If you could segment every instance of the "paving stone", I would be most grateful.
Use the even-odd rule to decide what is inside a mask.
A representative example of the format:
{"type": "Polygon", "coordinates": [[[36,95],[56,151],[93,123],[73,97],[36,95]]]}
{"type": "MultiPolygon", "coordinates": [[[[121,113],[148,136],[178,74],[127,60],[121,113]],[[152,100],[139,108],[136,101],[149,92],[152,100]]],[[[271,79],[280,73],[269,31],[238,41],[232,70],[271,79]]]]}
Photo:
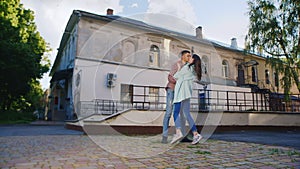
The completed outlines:
{"type": "Polygon", "coordinates": [[[272,146],[250,143],[222,141],[218,140],[211,140],[192,146],[188,143],[180,143],[176,145],[160,144],[161,137],[147,137],[140,143],[143,138],[135,139],[130,137],[118,136],[99,136],[92,138],[86,135],[47,135],[45,136],[16,136],[0,137],[0,168],[15,168],[19,169],[24,168],[81,168],[89,169],[100,168],[113,168],[117,169],[138,168],[213,168],[261,168],[265,169],[278,168],[299,168],[300,150],[287,147],[272,146]]]}

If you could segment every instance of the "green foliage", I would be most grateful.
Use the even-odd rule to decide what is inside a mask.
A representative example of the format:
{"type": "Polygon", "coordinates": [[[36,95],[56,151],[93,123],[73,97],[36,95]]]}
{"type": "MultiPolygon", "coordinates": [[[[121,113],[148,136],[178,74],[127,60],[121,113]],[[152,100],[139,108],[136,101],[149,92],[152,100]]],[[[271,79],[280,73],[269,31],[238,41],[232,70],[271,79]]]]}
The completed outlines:
{"type": "Polygon", "coordinates": [[[32,112],[28,112],[12,111],[3,111],[1,112],[0,120],[0,124],[20,124],[29,123],[35,120],[36,119],[33,114],[32,112]]]}
{"type": "Polygon", "coordinates": [[[201,151],[199,150],[194,153],[196,154],[209,155],[213,154],[212,153],[207,151],[201,151]]]}
{"type": "Polygon", "coordinates": [[[42,75],[48,71],[50,67],[50,63],[48,58],[43,54],[50,51],[49,45],[45,41],[40,35],[36,28],[34,21],[34,15],[33,11],[25,9],[23,7],[19,0],[1,0],[0,3],[0,71],[1,74],[0,79],[0,105],[2,111],[13,110],[17,110],[36,109],[38,105],[37,104],[40,99],[41,87],[37,83],[37,79],[42,78],[42,75]]]}
{"type": "Polygon", "coordinates": [[[253,52],[262,52],[270,56],[267,60],[267,63],[271,65],[275,70],[283,76],[280,80],[285,92],[283,93],[288,94],[292,85],[295,84],[298,88],[299,93],[300,91],[299,75],[300,71],[300,7],[300,0],[248,0],[250,23],[248,33],[246,39],[247,47],[245,48],[253,52]]]}
{"type": "Polygon", "coordinates": [[[30,104],[33,105],[34,108],[40,108],[40,106],[44,106],[43,103],[42,98],[43,100],[43,90],[42,90],[40,85],[38,81],[33,81],[31,84],[31,89],[29,93],[28,92],[26,96],[25,96],[27,101],[30,101],[30,104]]]}
{"type": "Polygon", "coordinates": [[[187,148],[193,148],[191,149],[196,148],[198,149],[202,147],[201,146],[189,145],[188,144],[187,148]]]}

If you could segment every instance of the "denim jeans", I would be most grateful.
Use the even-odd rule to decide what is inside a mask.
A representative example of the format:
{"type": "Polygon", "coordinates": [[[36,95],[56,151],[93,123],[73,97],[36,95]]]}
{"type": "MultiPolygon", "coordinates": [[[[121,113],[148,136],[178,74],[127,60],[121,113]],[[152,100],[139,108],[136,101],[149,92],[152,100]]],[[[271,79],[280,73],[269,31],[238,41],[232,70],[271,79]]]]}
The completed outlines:
{"type": "Polygon", "coordinates": [[[184,100],[178,103],[174,103],[174,116],[173,114],[174,118],[175,126],[177,128],[182,128],[181,125],[182,124],[180,120],[178,120],[178,115],[179,117],[180,109],[182,111],[189,124],[190,128],[191,131],[193,132],[197,131],[197,129],[195,125],[195,123],[190,113],[190,99],[185,99],[187,100],[184,100]]]}
{"type": "MultiPolygon", "coordinates": [[[[166,103],[166,110],[163,121],[163,136],[167,137],[168,136],[168,132],[169,122],[173,112],[174,108],[173,100],[174,96],[174,90],[168,88],[167,90],[166,103]]],[[[181,116],[180,117],[181,125],[183,125],[185,126],[185,119],[183,115],[181,116]]],[[[182,127],[182,132],[185,136],[186,130],[185,132],[185,128],[186,127],[182,127]]]]}

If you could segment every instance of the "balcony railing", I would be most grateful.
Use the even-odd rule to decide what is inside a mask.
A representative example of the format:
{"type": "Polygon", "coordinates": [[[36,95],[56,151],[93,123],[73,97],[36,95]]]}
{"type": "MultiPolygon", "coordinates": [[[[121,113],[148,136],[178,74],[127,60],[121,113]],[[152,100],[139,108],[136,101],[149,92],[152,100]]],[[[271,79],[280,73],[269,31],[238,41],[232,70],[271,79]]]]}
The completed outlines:
{"type": "MultiPolygon", "coordinates": [[[[225,91],[217,90],[195,89],[192,96],[191,101],[191,111],[240,111],[271,111],[275,112],[279,111],[294,112],[300,112],[300,94],[294,95],[284,96],[283,94],[267,93],[244,92],[240,91],[225,91]]],[[[127,109],[150,110],[165,110],[166,98],[166,92],[164,87],[156,87],[156,93],[149,93],[149,89],[154,87],[150,86],[133,86],[133,90],[130,96],[130,101],[110,100],[100,99],[96,99],[92,101],[84,102],[80,102],[80,116],[82,117],[87,116],[91,114],[112,114],[127,109]]]]}

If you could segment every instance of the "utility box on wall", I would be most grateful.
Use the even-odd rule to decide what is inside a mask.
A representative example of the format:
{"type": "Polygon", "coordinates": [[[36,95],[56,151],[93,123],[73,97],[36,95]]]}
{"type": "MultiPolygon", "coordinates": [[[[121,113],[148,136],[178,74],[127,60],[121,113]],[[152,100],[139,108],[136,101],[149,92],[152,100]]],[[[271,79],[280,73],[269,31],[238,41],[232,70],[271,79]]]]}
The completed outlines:
{"type": "Polygon", "coordinates": [[[117,78],[117,75],[113,73],[107,73],[106,83],[107,87],[114,87],[116,82],[115,82],[117,78]]]}

